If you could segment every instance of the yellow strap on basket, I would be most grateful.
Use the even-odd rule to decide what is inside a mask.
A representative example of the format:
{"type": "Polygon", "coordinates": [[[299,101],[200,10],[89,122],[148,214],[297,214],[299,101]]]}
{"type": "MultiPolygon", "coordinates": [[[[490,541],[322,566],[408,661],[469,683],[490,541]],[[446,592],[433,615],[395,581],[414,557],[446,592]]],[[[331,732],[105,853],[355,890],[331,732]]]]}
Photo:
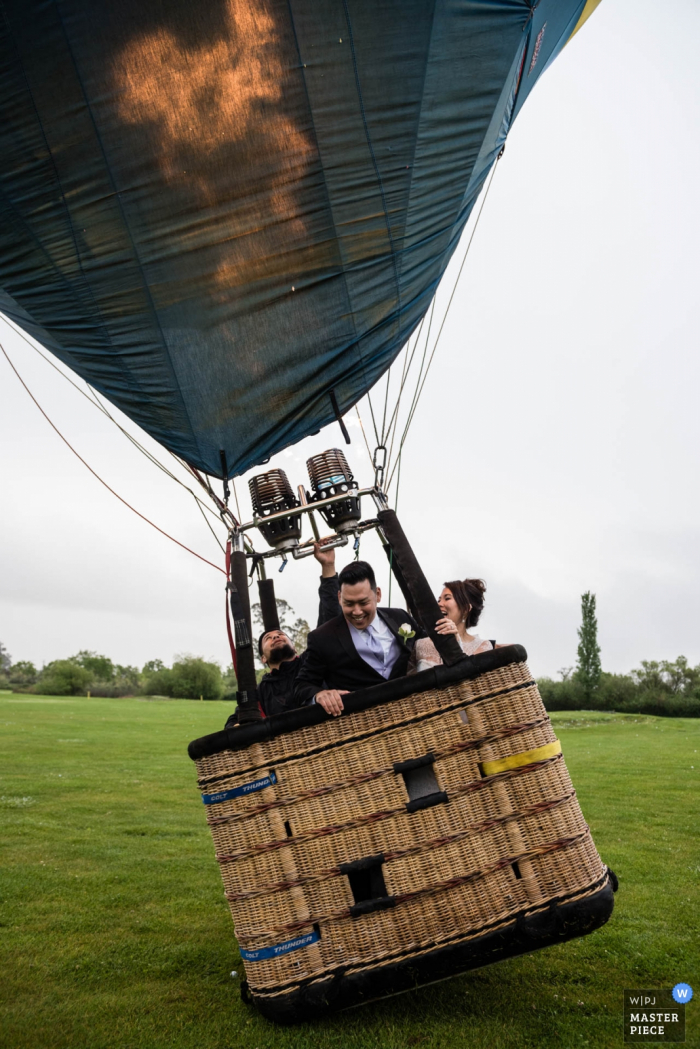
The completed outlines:
{"type": "Polygon", "coordinates": [[[561,743],[557,740],[551,743],[535,749],[495,760],[483,762],[481,766],[484,775],[487,776],[524,766],[551,758],[561,753],[561,743]]]}

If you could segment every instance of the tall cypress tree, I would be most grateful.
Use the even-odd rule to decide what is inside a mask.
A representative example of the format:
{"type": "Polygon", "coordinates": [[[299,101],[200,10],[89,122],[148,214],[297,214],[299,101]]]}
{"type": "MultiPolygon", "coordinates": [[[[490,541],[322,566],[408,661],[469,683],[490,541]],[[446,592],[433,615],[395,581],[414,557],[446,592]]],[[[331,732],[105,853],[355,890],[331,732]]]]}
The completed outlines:
{"type": "Polygon", "coordinates": [[[597,638],[596,596],[589,591],[581,595],[581,603],[582,621],[578,633],[579,640],[576,676],[582,687],[588,700],[599,686],[601,674],[600,647],[597,638]]]}

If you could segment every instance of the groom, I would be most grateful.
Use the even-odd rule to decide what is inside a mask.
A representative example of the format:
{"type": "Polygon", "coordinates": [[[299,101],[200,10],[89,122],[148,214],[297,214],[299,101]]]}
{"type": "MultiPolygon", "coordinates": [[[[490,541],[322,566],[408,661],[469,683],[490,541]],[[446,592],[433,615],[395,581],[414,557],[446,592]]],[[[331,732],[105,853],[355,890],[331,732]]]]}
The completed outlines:
{"type": "Polygon", "coordinates": [[[339,716],[343,709],[343,695],[387,680],[405,675],[415,639],[426,635],[407,612],[401,609],[377,607],[381,596],[372,567],[366,562],[356,561],[345,567],[338,576],[340,615],[330,620],[309,634],[305,665],[299,671],[295,688],[295,699],[298,704],[317,702],[329,714],[339,716]]]}

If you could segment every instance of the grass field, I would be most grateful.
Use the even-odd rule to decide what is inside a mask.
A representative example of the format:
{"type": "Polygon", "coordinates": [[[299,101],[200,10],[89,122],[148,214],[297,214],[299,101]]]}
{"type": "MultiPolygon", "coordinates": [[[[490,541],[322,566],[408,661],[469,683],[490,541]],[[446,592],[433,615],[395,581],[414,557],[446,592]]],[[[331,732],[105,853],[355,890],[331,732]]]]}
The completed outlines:
{"type": "Polygon", "coordinates": [[[275,1028],[241,1003],[231,969],[242,969],[187,746],[190,739],[221,728],[230,705],[221,703],[0,696],[0,816],[2,823],[1,991],[0,1044],[5,1049],[161,1049],[286,1049],[292,1047],[475,1049],[621,1047],[623,988],[664,988],[684,980],[696,989],[695,999],[687,1008],[687,1045],[700,1046],[700,789],[700,721],[568,712],[552,715],[578,795],[601,855],[621,878],[615,912],[609,925],[589,937],[468,974],[432,987],[299,1028],[275,1028]]]}

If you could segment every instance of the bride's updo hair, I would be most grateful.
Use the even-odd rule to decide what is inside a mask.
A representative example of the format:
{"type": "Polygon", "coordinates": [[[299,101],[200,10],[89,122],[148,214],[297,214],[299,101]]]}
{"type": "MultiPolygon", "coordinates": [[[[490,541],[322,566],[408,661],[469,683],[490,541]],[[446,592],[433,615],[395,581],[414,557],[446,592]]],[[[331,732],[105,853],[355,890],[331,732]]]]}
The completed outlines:
{"type": "Polygon", "coordinates": [[[483,579],[471,579],[459,580],[443,583],[444,587],[450,590],[464,618],[466,629],[477,625],[484,606],[484,597],[486,589],[486,585],[483,579]]]}

